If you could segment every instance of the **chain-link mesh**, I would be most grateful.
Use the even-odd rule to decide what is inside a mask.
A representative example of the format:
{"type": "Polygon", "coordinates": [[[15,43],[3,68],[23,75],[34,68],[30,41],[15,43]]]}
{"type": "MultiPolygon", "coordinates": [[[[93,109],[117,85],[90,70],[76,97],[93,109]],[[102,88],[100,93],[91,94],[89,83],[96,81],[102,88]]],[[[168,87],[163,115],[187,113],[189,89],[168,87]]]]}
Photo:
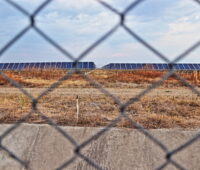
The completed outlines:
{"type": "MultiPolygon", "coordinates": [[[[47,121],[49,125],[53,127],[71,143],[74,147],[74,156],[56,169],[60,170],[67,167],[75,161],[78,157],[83,159],[85,161],[95,169],[102,170],[103,168],[98,164],[89,158],[82,154],[82,149],[102,135],[115,125],[123,118],[124,118],[131,122],[135,128],[152,141],[165,152],[165,157],[166,161],[157,168],[158,170],[163,169],[170,163],[178,169],[182,170],[186,169],[182,165],[173,160],[173,155],[183,150],[197,141],[200,137],[200,133],[195,136],[180,146],[173,150],[169,150],[167,146],[163,144],[160,140],[152,135],[149,131],[145,129],[139,124],[130,119],[128,114],[126,114],[126,110],[128,106],[134,103],[147,94],[152,90],[159,86],[168,78],[173,75],[176,79],[180,81],[188,87],[194,93],[200,96],[200,93],[196,87],[192,85],[187,81],[175,73],[173,65],[183,59],[200,46],[200,41],[196,42],[193,46],[190,47],[180,55],[176,57],[172,62],[166,56],[161,53],[155,48],[149,44],[125,24],[126,17],[129,12],[135,9],[135,7],[139,5],[146,0],[137,0],[133,2],[122,12],[120,12],[116,9],[107,3],[100,0],[95,0],[100,4],[120,17],[120,22],[111,29],[88,48],[79,56],[76,58],[63,48],[57,43],[43,32],[40,28],[36,27],[35,18],[44,8],[48,7],[48,4],[53,0],[46,0],[31,14],[14,1],[10,0],[4,0],[9,4],[14,7],[20,12],[29,18],[30,22],[28,26],[23,29],[14,37],[2,48],[0,50],[0,57],[15,43],[26,34],[30,29],[34,30],[43,38],[49,43],[66,56],[74,62],[74,69],[70,71],[56,82],[49,87],[45,90],[36,98],[34,97],[28,92],[19,84],[10,78],[2,72],[0,72],[0,75],[8,81],[15,87],[19,89],[23,94],[29,98],[32,103],[32,106],[29,113],[16,122],[16,123],[4,132],[0,137],[0,148],[6,152],[15,160],[28,169],[29,166],[27,162],[22,160],[2,144],[2,140],[29,118],[34,112],[41,116],[41,118],[47,121]],[[136,40],[149,50],[165,62],[170,64],[171,67],[169,71],[160,78],[160,80],[152,84],[142,92],[128,100],[126,103],[122,103],[119,98],[114,95],[105,89],[97,82],[86,75],[80,70],[76,68],[77,63],[82,59],[90,52],[92,51],[109,37],[120,28],[120,27],[124,29],[132,38],[136,40]],[[76,140],[66,132],[63,130],[55,123],[41,112],[40,111],[37,106],[39,99],[46,95],[50,92],[56,89],[63,81],[68,79],[74,73],[78,74],[93,85],[94,87],[98,89],[104,94],[111,97],[114,102],[119,106],[119,115],[111,123],[94,135],[79,145],[76,140]]],[[[190,0],[197,3],[197,5],[200,5],[200,0],[190,0]]]]}

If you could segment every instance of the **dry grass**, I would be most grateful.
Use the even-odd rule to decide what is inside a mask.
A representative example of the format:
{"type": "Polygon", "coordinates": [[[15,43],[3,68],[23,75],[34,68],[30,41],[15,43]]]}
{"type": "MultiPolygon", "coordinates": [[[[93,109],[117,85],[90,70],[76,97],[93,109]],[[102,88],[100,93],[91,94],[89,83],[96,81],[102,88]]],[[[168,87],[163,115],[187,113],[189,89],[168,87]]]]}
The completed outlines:
{"type": "MultiPolygon", "coordinates": [[[[156,71],[148,71],[143,70],[139,71],[107,70],[93,70],[91,71],[82,71],[87,75],[91,77],[92,79],[96,80],[105,87],[122,88],[126,87],[127,88],[131,88],[135,85],[141,85],[150,84],[158,80],[166,72],[156,71]]],[[[47,70],[31,69],[32,70],[14,71],[5,71],[4,73],[25,87],[47,87],[54,82],[66,74],[67,72],[66,70],[46,69],[47,70]]],[[[91,87],[91,84],[85,80],[79,75],[73,74],[69,79],[64,82],[61,87],[73,87],[82,88],[91,87]]],[[[200,72],[194,71],[189,72],[178,72],[179,75],[194,85],[199,86],[200,84],[200,72]]],[[[168,80],[164,82],[163,86],[168,87],[172,87],[185,86],[181,82],[177,81],[172,75],[168,80]]],[[[8,82],[0,76],[0,86],[11,86],[8,82]]]]}
{"type": "MultiPolygon", "coordinates": [[[[136,122],[140,123],[144,128],[195,128],[200,127],[200,103],[198,97],[179,96],[178,94],[170,96],[156,96],[152,97],[148,96],[144,96],[141,100],[129,106],[126,111],[130,118],[136,122]]],[[[117,117],[119,113],[119,109],[115,103],[108,97],[102,94],[80,94],[80,110],[79,121],[76,120],[76,96],[72,95],[48,95],[42,98],[39,102],[38,108],[40,111],[60,125],[79,126],[104,126],[117,117]]],[[[91,70],[83,72],[107,88],[111,87],[115,89],[120,88],[132,88],[143,87],[143,88],[159,79],[165,72],[157,71],[127,71],[111,70],[91,70]]],[[[66,74],[67,70],[44,70],[32,69],[34,70],[14,71],[5,71],[4,73],[14,80],[18,82],[25,87],[48,87],[53,83],[66,74]]],[[[1,94],[0,96],[0,123],[14,123],[25,115],[30,111],[30,100],[21,94],[1,94]]],[[[74,74],[68,80],[64,81],[60,87],[71,88],[88,88],[93,87],[90,83],[83,79],[80,75],[74,74]]],[[[178,72],[178,74],[196,86],[200,85],[200,72],[178,72]]],[[[162,85],[162,88],[182,88],[183,85],[172,76],[162,85]]],[[[40,117],[37,113],[34,113],[25,121],[29,123],[48,123],[40,117]]],[[[123,127],[134,128],[133,124],[127,120],[123,119],[114,126],[119,127],[123,127]]],[[[0,76],[0,87],[11,87],[10,83],[0,76]]],[[[120,94],[119,98],[123,101],[127,101],[129,98],[124,94],[120,94]]]]}
{"type": "MultiPolygon", "coordinates": [[[[139,123],[146,128],[184,128],[184,129],[200,127],[200,106],[198,97],[193,98],[189,97],[170,97],[160,96],[155,97],[145,96],[139,101],[129,106],[126,111],[130,118],[135,121],[139,123]]],[[[39,102],[38,108],[42,113],[50,118],[55,122],[60,125],[77,126],[105,126],[119,115],[119,107],[108,97],[104,95],[99,95],[85,94],[80,96],[80,113],[79,120],[77,123],[76,114],[76,96],[70,95],[53,96],[49,95],[42,98],[39,102]]],[[[25,96],[12,94],[8,95],[0,95],[0,113],[1,111],[0,123],[12,123],[19,119],[28,113],[30,109],[30,102],[25,96]]],[[[31,123],[48,123],[40,117],[37,113],[33,113],[30,117],[26,122],[31,123]]],[[[123,119],[114,126],[119,127],[123,127],[134,128],[131,122],[123,119]]],[[[128,100],[128,96],[120,95],[121,100],[126,101],[128,100]]]]}

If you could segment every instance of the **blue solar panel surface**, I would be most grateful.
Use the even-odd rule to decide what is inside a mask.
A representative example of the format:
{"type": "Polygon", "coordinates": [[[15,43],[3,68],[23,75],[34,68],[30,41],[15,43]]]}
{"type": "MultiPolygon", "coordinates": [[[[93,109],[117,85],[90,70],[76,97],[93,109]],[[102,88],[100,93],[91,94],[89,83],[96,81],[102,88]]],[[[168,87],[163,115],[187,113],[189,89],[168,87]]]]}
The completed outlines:
{"type": "Polygon", "coordinates": [[[186,63],[182,64],[161,64],[163,63],[155,64],[144,64],[138,63],[132,64],[128,63],[130,64],[120,63],[122,64],[118,63],[112,63],[107,65],[106,65],[101,68],[106,69],[114,69],[119,70],[117,69],[126,70],[142,70],[140,69],[145,70],[170,70],[168,69],[173,68],[175,70],[200,70],[200,64],[184,64],[186,63]]]}
{"type": "MultiPolygon", "coordinates": [[[[76,67],[79,69],[95,69],[96,67],[94,62],[80,62],[75,65],[73,62],[48,62],[44,63],[0,63],[0,70],[15,70],[30,69],[34,68],[45,69],[53,68],[60,69],[72,69],[76,67]]],[[[200,64],[190,64],[192,63],[186,64],[187,63],[181,64],[166,64],[158,63],[160,64],[151,63],[147,64],[135,63],[111,63],[101,68],[105,69],[109,69],[124,70],[168,70],[171,68],[172,68],[176,70],[200,70],[200,64]]]]}
{"type": "Polygon", "coordinates": [[[47,62],[45,63],[0,63],[0,70],[15,70],[30,69],[34,68],[45,69],[51,68],[64,69],[72,69],[76,67],[76,68],[81,69],[95,69],[96,67],[94,63],[95,62],[78,62],[76,66],[73,62],[47,62]]]}

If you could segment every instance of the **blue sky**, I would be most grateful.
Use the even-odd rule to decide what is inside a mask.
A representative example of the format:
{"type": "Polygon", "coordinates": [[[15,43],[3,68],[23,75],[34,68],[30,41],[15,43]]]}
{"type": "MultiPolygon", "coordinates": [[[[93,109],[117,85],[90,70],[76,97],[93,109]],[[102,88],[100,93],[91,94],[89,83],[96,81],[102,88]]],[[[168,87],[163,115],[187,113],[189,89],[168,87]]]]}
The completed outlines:
{"type": "MultiPolygon", "coordinates": [[[[146,0],[128,14],[126,20],[126,25],[166,56],[172,60],[200,39],[200,5],[192,0],[146,0]]],[[[119,22],[119,17],[115,14],[104,7],[95,0],[54,0],[36,17],[37,26],[74,56],[77,57],[87,48],[116,24],[119,22]]],[[[94,50],[85,57],[82,61],[94,61],[98,67],[111,62],[130,63],[142,63],[163,62],[163,61],[139,43],[121,28],[94,50]]],[[[7,51],[0,57],[0,62],[34,62],[57,61],[71,61],[49,44],[34,31],[31,30],[7,51]]],[[[0,0],[0,22],[2,23],[0,29],[0,49],[15,35],[29,23],[28,19],[22,14],[3,0],[0,0]]],[[[42,0],[13,0],[31,13],[36,9],[39,4],[43,2],[42,0]]],[[[133,0],[103,0],[122,12],[133,0]]],[[[200,63],[200,47],[180,62],[200,63]]]]}

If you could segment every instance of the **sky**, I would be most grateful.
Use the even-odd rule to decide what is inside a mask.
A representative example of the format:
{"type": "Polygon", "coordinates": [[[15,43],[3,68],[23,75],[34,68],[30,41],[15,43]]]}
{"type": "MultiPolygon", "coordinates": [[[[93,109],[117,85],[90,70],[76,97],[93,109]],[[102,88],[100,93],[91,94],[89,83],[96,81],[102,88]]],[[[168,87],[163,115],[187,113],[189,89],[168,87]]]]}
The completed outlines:
{"type": "MultiPolygon", "coordinates": [[[[200,40],[200,4],[192,0],[145,0],[128,13],[126,17],[125,24],[138,35],[148,43],[164,55],[171,61],[173,60],[194,44],[200,40]]],[[[59,44],[66,50],[76,58],[81,54],[102,36],[119,23],[119,16],[106,8],[96,0],[53,0],[49,5],[42,10],[36,18],[36,25],[52,39],[59,44]]],[[[131,36],[123,28],[119,28],[116,32],[84,57],[81,61],[93,61],[100,67],[109,63],[163,63],[165,62],[131,36]]],[[[71,60],[60,52],[54,47],[37,34],[34,30],[30,30],[8,50],[0,56],[0,62],[55,62],[59,61],[67,62],[71,60]]],[[[29,24],[28,18],[23,14],[8,4],[5,0],[0,0],[0,49],[6,45],[13,37],[29,24]]],[[[31,13],[44,1],[42,0],[12,0],[31,13]]],[[[135,0],[103,0],[121,12],[122,12],[135,0]]],[[[200,47],[179,62],[183,63],[200,63],[200,47]]]]}

